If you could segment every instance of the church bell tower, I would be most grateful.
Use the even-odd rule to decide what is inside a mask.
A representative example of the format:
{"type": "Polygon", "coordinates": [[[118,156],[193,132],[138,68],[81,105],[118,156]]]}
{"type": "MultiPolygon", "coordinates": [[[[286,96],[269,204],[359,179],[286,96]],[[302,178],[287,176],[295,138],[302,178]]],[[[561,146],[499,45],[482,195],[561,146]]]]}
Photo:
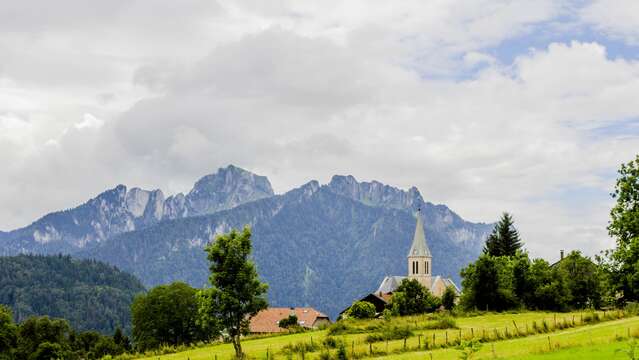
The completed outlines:
{"type": "Polygon", "coordinates": [[[418,280],[418,282],[430,291],[432,283],[432,256],[426,242],[423,223],[421,216],[421,210],[418,210],[415,232],[411,248],[407,257],[408,263],[408,278],[418,280]]]}

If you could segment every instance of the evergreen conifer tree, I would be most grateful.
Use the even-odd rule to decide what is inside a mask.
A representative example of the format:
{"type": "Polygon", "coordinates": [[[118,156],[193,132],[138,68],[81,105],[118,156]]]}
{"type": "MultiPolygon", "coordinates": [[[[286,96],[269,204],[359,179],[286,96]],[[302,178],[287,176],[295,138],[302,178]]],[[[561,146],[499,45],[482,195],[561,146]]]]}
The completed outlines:
{"type": "Polygon", "coordinates": [[[496,225],[489,237],[487,238],[483,253],[493,256],[514,256],[518,250],[523,246],[517,230],[515,229],[512,216],[508,213],[504,212],[500,220],[496,225]]]}

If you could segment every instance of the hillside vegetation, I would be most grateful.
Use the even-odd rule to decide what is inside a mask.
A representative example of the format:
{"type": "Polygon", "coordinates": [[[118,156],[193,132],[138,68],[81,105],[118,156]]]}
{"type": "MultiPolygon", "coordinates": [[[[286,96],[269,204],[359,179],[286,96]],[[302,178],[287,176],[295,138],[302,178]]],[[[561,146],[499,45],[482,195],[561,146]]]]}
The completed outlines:
{"type": "Polygon", "coordinates": [[[72,327],[78,331],[95,330],[105,334],[112,334],[118,326],[128,332],[131,323],[130,306],[136,294],[144,291],[144,287],[135,277],[112,266],[93,260],[79,260],[66,256],[47,256],[21,255],[13,257],[0,257],[0,303],[9,306],[12,310],[16,321],[21,322],[31,316],[46,315],[51,317],[67,319],[72,327]]]}

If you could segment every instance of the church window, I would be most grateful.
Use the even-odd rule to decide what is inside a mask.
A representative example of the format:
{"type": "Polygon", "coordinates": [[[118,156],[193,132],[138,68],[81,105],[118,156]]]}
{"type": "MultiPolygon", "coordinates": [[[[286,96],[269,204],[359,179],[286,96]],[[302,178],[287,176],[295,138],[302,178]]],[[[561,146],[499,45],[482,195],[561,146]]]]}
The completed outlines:
{"type": "Polygon", "coordinates": [[[415,263],[416,265],[415,273],[418,274],[419,272],[419,265],[418,267],[419,263],[417,262],[415,263]]]}

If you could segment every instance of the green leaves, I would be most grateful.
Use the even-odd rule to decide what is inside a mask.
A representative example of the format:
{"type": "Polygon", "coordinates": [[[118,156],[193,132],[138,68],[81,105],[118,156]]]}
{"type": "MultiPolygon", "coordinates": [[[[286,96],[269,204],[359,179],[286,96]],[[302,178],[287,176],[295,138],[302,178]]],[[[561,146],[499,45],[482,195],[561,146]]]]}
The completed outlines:
{"type": "Polygon", "coordinates": [[[439,299],[431,295],[429,291],[424,287],[415,279],[404,279],[400,285],[393,294],[391,301],[391,305],[394,311],[403,316],[430,312],[436,309],[441,303],[439,299]]]}
{"type": "Polygon", "coordinates": [[[518,233],[514,226],[514,223],[512,217],[509,213],[505,212],[500,220],[496,225],[492,232],[487,239],[484,249],[484,253],[493,256],[514,256],[517,252],[523,246],[518,233]]]}
{"type": "Polygon", "coordinates": [[[164,344],[178,345],[183,344],[188,344],[202,340],[208,340],[211,335],[197,321],[199,304],[196,290],[183,282],[175,282],[169,285],[164,285],[153,288],[146,294],[142,294],[136,297],[131,308],[133,320],[133,337],[137,346],[142,350],[154,348],[164,344]]]}
{"type": "Polygon", "coordinates": [[[375,307],[372,303],[365,301],[358,301],[353,303],[349,309],[346,315],[356,318],[363,319],[372,318],[376,316],[376,311],[375,307]]]}
{"type": "Polygon", "coordinates": [[[639,299],[639,247],[639,154],[635,159],[626,164],[622,164],[612,197],[617,201],[610,213],[611,220],[608,229],[610,235],[616,238],[617,247],[610,255],[612,276],[616,289],[623,293],[623,299],[627,301],[639,299]]]}
{"type": "Polygon", "coordinates": [[[214,242],[207,245],[205,249],[210,265],[210,274],[209,281],[212,288],[201,291],[198,295],[199,307],[198,313],[202,324],[207,327],[224,330],[231,338],[238,358],[243,357],[240,342],[240,336],[248,332],[249,319],[268,306],[266,299],[267,285],[260,282],[254,263],[250,260],[251,248],[251,232],[249,227],[245,227],[242,232],[234,230],[227,234],[218,236],[214,242]]]}

